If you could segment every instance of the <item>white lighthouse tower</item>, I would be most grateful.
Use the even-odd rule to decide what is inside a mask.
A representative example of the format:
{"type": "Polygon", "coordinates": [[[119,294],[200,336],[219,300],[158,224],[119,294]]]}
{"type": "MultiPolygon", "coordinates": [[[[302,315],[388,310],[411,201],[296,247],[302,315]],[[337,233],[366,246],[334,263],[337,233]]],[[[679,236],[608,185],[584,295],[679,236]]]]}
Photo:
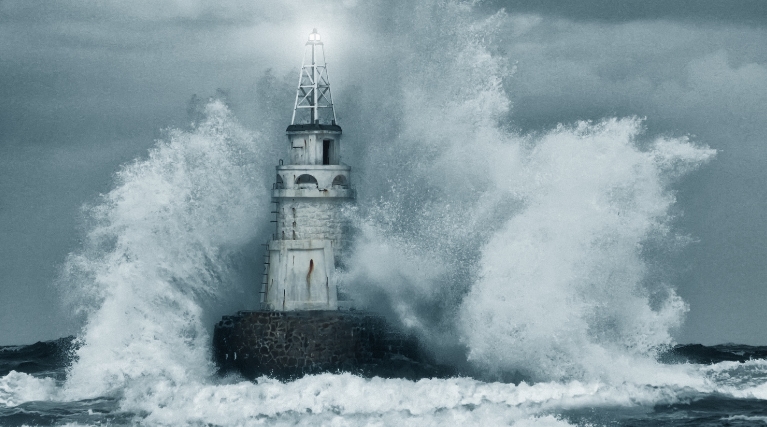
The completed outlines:
{"type": "Polygon", "coordinates": [[[264,282],[261,291],[262,309],[281,311],[310,310],[335,310],[338,306],[334,270],[345,245],[344,235],[348,227],[342,213],[343,205],[354,201],[354,191],[350,185],[350,167],[340,163],[341,126],[337,126],[324,55],[323,44],[316,29],[309,35],[301,69],[292,120],[286,131],[289,144],[289,162],[276,167],[277,176],[272,192],[277,224],[276,233],[268,244],[264,282]]]}

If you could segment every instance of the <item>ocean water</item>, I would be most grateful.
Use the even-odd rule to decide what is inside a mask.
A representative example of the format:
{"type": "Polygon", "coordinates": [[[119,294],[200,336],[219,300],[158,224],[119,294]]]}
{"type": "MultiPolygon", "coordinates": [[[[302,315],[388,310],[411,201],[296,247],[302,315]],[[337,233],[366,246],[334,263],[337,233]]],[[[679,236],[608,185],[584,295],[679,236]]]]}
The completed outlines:
{"type": "Polygon", "coordinates": [[[728,345],[709,347],[694,345],[677,346],[662,354],[663,363],[656,366],[645,381],[611,384],[603,381],[489,382],[466,377],[413,381],[398,379],[362,378],[348,374],[326,374],[309,376],[287,383],[264,377],[253,382],[212,376],[201,382],[181,384],[164,381],[135,394],[125,390],[93,398],[75,399],[66,396],[65,377],[69,358],[78,344],[71,337],[28,346],[0,347],[0,425],[311,425],[418,425],[619,426],[746,426],[767,424],[767,347],[728,345]]]}
{"type": "Polygon", "coordinates": [[[236,377],[219,377],[211,360],[211,328],[221,315],[255,306],[260,276],[260,246],[271,234],[269,196],[274,166],[285,151],[284,129],[291,112],[274,99],[293,99],[276,77],[264,75],[258,104],[259,126],[245,127],[223,99],[192,104],[192,125],[167,131],[147,154],[123,166],[115,175],[111,190],[82,208],[86,227],[81,246],[71,251],[57,281],[62,301],[83,323],[75,339],[0,349],[0,425],[415,425],[607,426],[612,425],[767,425],[767,362],[764,348],[740,346],[675,347],[674,334],[689,307],[664,279],[665,260],[693,238],[676,231],[674,185],[679,178],[715,159],[715,151],[689,138],[647,134],[639,117],[609,117],[597,122],[572,122],[528,134],[513,130],[513,65],[493,40],[508,21],[503,13],[481,18],[465,3],[425,1],[388,9],[387,25],[375,25],[379,10],[362,5],[342,23],[372,28],[384,42],[374,53],[362,51],[342,91],[334,92],[344,133],[343,160],[352,166],[358,205],[346,212],[355,227],[354,242],[338,285],[353,300],[415,334],[439,361],[464,373],[454,378],[410,380],[357,377],[346,373],[309,376],[287,383],[263,377],[252,383],[236,377]],[[434,81],[462,82],[448,91],[434,91],[434,81]]]}

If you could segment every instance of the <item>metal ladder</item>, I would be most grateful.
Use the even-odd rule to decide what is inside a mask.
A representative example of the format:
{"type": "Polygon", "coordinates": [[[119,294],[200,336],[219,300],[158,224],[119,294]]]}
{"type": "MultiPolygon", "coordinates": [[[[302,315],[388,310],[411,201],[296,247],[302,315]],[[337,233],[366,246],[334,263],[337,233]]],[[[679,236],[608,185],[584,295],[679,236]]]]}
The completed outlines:
{"type": "MultiPolygon", "coordinates": [[[[269,289],[268,279],[270,264],[270,253],[268,243],[262,245],[266,247],[264,255],[264,269],[262,277],[260,296],[260,305],[262,310],[266,309],[266,302],[269,289]]],[[[279,227],[278,220],[279,222],[279,211],[274,209],[271,213],[275,214],[275,219],[271,221],[275,223],[275,232],[272,236],[272,240],[278,240],[278,235],[277,231],[279,227]]],[[[278,201],[273,200],[270,202],[278,205],[278,201]]]]}
{"type": "Polygon", "coordinates": [[[260,305],[262,310],[265,309],[267,293],[269,288],[268,283],[268,276],[270,264],[270,252],[268,249],[268,243],[263,245],[266,246],[266,251],[264,255],[264,269],[262,277],[262,284],[260,294],[260,305]]]}

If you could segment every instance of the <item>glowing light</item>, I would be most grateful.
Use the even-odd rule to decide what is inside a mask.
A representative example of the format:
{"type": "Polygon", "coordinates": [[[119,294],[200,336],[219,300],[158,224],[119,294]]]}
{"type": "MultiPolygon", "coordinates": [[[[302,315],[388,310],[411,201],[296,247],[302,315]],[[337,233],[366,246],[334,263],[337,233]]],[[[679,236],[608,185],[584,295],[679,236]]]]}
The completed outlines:
{"type": "Polygon", "coordinates": [[[311,34],[309,36],[309,41],[313,41],[317,42],[321,40],[316,28],[315,28],[311,34]]]}

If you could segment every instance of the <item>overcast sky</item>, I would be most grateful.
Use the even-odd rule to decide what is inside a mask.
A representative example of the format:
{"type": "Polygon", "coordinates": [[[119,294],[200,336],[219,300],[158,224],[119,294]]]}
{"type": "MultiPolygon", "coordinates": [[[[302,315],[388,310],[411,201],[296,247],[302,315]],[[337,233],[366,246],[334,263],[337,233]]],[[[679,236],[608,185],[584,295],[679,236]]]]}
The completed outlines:
{"type": "MultiPolygon", "coordinates": [[[[257,82],[267,69],[280,78],[298,68],[304,37],[315,26],[322,27],[326,40],[333,40],[332,80],[337,92],[352,80],[371,45],[377,44],[399,5],[383,1],[287,2],[177,0],[132,2],[0,0],[0,326],[0,344],[26,343],[74,332],[74,326],[61,311],[52,283],[67,254],[77,248],[82,231],[80,207],[110,189],[112,174],[124,163],[145,154],[164,128],[187,125],[187,103],[193,94],[207,96],[225,88],[237,117],[247,126],[255,126],[257,82]]],[[[521,132],[537,132],[576,120],[633,115],[645,117],[648,135],[688,136],[719,151],[715,160],[676,185],[679,213],[675,226],[696,240],[670,263],[669,279],[690,306],[686,324],[676,337],[682,342],[767,344],[767,170],[767,2],[761,0],[733,1],[498,1],[479,2],[470,13],[482,16],[506,10],[498,40],[491,41],[491,52],[507,59],[517,72],[505,82],[513,104],[508,122],[521,132]]]]}

